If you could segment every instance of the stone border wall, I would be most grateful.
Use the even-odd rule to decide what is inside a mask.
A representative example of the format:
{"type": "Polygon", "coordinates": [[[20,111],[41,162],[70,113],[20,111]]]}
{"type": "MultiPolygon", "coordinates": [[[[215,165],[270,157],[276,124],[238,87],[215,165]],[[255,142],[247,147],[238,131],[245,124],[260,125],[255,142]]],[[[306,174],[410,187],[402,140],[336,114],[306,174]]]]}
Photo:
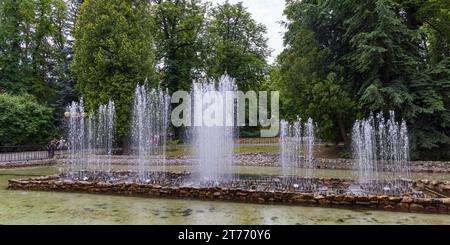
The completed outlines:
{"type": "Polygon", "coordinates": [[[0,163],[0,169],[5,169],[20,168],[25,167],[44,166],[48,166],[57,164],[57,160],[55,159],[47,159],[45,160],[34,160],[24,161],[10,162],[6,162],[0,163]]]}
{"type": "Polygon", "coordinates": [[[49,176],[22,180],[9,180],[8,188],[12,189],[46,191],[51,191],[74,192],[112,194],[138,196],[151,197],[155,198],[164,197],[191,199],[233,201],[249,203],[272,204],[283,204],[328,207],[357,209],[355,208],[384,210],[389,211],[414,212],[437,213],[450,214],[450,198],[427,198],[397,197],[382,195],[357,196],[341,194],[334,194],[326,195],[309,193],[291,192],[269,192],[246,189],[221,188],[179,187],[162,186],[131,183],[117,183],[113,184],[104,182],[84,182],[60,181],[58,175],[49,176]]]}
{"type": "MultiPolygon", "coordinates": [[[[252,166],[275,167],[280,167],[279,157],[279,153],[241,153],[235,155],[235,164],[238,166],[252,166]]],[[[424,161],[411,161],[411,172],[424,173],[450,173],[450,162],[424,161]]],[[[325,159],[321,158],[319,159],[315,159],[318,169],[350,170],[353,169],[353,159],[325,159]]],[[[63,158],[64,159],[53,159],[17,162],[0,163],[0,169],[21,167],[42,166],[63,163],[68,160],[63,158]]],[[[168,157],[166,161],[167,165],[175,166],[184,165],[191,165],[194,160],[193,156],[182,156],[180,157],[168,157]]],[[[112,160],[112,165],[129,165],[136,164],[136,157],[130,156],[114,156],[112,160]]]]}

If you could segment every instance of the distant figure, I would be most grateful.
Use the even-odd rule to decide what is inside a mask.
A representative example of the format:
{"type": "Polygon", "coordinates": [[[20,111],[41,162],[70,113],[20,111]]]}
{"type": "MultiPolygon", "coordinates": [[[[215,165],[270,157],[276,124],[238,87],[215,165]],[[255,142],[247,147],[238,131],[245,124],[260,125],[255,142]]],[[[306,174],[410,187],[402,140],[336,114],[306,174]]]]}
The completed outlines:
{"type": "Polygon", "coordinates": [[[63,150],[64,146],[65,146],[65,142],[66,142],[63,137],[59,137],[61,138],[57,141],[57,149],[59,150],[63,150]]]}
{"type": "Polygon", "coordinates": [[[49,158],[53,158],[55,154],[55,150],[57,149],[57,144],[58,140],[56,139],[54,139],[49,143],[48,148],[48,156],[49,158]]]}

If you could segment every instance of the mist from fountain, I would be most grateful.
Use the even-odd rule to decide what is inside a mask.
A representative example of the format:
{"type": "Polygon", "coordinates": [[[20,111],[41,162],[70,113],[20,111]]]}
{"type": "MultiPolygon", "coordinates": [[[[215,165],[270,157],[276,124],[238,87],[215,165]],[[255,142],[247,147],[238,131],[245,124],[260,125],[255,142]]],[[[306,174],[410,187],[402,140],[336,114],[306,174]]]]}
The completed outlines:
{"type": "Polygon", "coordinates": [[[192,86],[191,96],[194,102],[194,112],[193,110],[194,126],[191,133],[193,139],[193,151],[198,161],[196,177],[195,182],[206,185],[213,185],[233,179],[233,166],[234,138],[236,130],[236,101],[235,94],[237,87],[234,79],[224,74],[218,81],[206,82],[194,82],[192,86]]]}
{"type": "Polygon", "coordinates": [[[63,171],[69,175],[73,179],[83,179],[87,177],[82,174],[89,171],[94,172],[98,171],[108,173],[111,169],[111,158],[113,154],[113,150],[115,123],[116,115],[114,102],[110,100],[107,105],[100,105],[97,112],[97,115],[93,112],[88,115],[85,111],[83,99],[78,102],[73,102],[67,107],[68,117],[68,138],[69,152],[68,163],[63,171]]]}
{"type": "Polygon", "coordinates": [[[79,170],[87,168],[84,161],[85,157],[85,121],[84,102],[82,97],[80,102],[73,102],[67,107],[68,117],[68,125],[67,140],[69,156],[69,160],[61,171],[67,173],[71,178],[75,178],[74,173],[79,170]]]}
{"type": "Polygon", "coordinates": [[[290,182],[288,185],[293,185],[298,188],[305,189],[314,189],[317,187],[312,181],[316,167],[313,154],[314,152],[314,145],[316,140],[314,132],[314,122],[310,117],[306,122],[302,122],[301,118],[297,118],[293,125],[283,119],[280,124],[281,128],[280,134],[281,162],[284,179],[290,182]]]}
{"type": "Polygon", "coordinates": [[[169,125],[169,119],[170,97],[167,91],[160,88],[148,90],[146,81],[144,85],[136,87],[133,106],[132,123],[131,146],[132,153],[138,157],[137,163],[138,181],[143,182],[148,181],[149,171],[158,171],[165,172],[166,148],[166,144],[169,125]]]}
{"type": "Polygon", "coordinates": [[[360,186],[363,192],[378,192],[392,194],[401,194],[409,192],[411,188],[409,181],[411,178],[410,174],[409,155],[409,142],[407,126],[404,120],[400,122],[396,122],[395,113],[391,110],[388,117],[384,117],[383,113],[372,115],[367,119],[359,120],[354,124],[352,136],[353,153],[355,158],[354,167],[358,174],[357,178],[360,186]],[[380,172],[384,172],[381,176],[380,172]]]}

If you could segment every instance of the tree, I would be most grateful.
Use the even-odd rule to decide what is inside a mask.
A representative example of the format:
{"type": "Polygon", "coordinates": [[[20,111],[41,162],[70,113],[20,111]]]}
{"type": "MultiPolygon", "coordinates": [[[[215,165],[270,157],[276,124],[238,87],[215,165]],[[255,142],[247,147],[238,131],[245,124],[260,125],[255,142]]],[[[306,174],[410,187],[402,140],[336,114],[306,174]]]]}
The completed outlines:
{"type": "Polygon", "coordinates": [[[266,58],[270,55],[270,50],[267,45],[266,30],[265,26],[256,22],[248,11],[241,3],[231,4],[227,1],[226,3],[216,6],[210,11],[207,31],[205,39],[207,49],[206,54],[206,69],[209,76],[217,79],[225,73],[236,79],[239,89],[244,91],[253,90],[257,91],[269,69],[266,58]]]}
{"type": "Polygon", "coordinates": [[[66,6],[62,0],[5,0],[0,2],[0,87],[5,90],[15,93],[27,92],[35,96],[40,101],[51,105],[56,99],[56,93],[57,83],[61,76],[61,71],[60,67],[63,58],[61,53],[65,40],[63,33],[63,24],[66,17],[66,6]]]}
{"type": "Polygon", "coordinates": [[[117,130],[119,143],[124,143],[129,132],[129,121],[134,89],[138,82],[143,82],[146,77],[153,81],[155,61],[152,47],[153,43],[152,30],[154,30],[152,21],[150,4],[146,1],[126,0],[98,0],[92,1],[86,0],[82,5],[76,24],[74,34],[75,39],[74,48],[74,58],[71,68],[77,79],[77,87],[85,99],[89,112],[111,99],[115,100],[117,115],[117,130]]]}
{"type": "Polygon", "coordinates": [[[7,93],[0,93],[0,146],[11,146],[24,145],[43,144],[47,143],[50,139],[56,135],[56,131],[53,122],[52,109],[47,106],[38,103],[34,97],[30,95],[14,95],[7,93]]]}
{"type": "Polygon", "coordinates": [[[285,109],[284,110],[286,119],[293,120],[299,115],[303,118],[312,117],[320,126],[320,134],[322,138],[336,142],[343,141],[347,147],[350,147],[350,141],[348,131],[354,117],[356,104],[354,100],[345,89],[342,74],[342,68],[333,63],[329,63],[331,58],[331,53],[329,48],[321,48],[313,32],[306,30],[301,30],[296,35],[289,39],[289,46],[278,57],[279,66],[280,85],[282,97],[286,97],[285,109]]]}
{"type": "Polygon", "coordinates": [[[198,0],[153,0],[155,11],[154,15],[155,27],[155,39],[157,54],[157,59],[160,65],[163,84],[172,92],[179,90],[190,90],[191,82],[201,76],[202,64],[201,55],[203,51],[203,45],[201,38],[204,28],[205,23],[204,19],[207,5],[198,0]]]}
{"type": "Polygon", "coordinates": [[[56,102],[56,107],[62,110],[64,106],[75,100],[79,97],[79,94],[75,87],[75,83],[76,84],[74,75],[70,72],[70,64],[73,60],[73,56],[74,30],[77,17],[80,7],[84,0],[65,0],[67,8],[66,19],[64,25],[64,31],[65,41],[64,46],[61,52],[64,60],[61,65],[62,75],[61,79],[58,83],[58,88],[57,92],[58,96],[58,100],[56,102]]]}
{"type": "MultiPolygon", "coordinates": [[[[441,21],[448,17],[448,12],[439,1],[401,0],[354,1],[350,0],[337,1],[327,0],[304,0],[302,1],[288,1],[285,13],[288,18],[287,26],[288,30],[285,36],[286,49],[280,57],[282,83],[294,92],[289,95],[292,101],[299,97],[307,100],[299,106],[299,111],[323,116],[343,108],[346,116],[344,126],[347,133],[354,118],[366,116],[371,112],[396,110],[398,115],[406,120],[410,127],[413,148],[417,153],[421,150],[439,147],[448,142],[448,95],[446,91],[448,84],[448,54],[445,48],[438,51],[437,47],[444,47],[446,35],[430,36],[423,27],[427,22],[444,33],[447,27],[441,21]],[[430,5],[443,11],[429,13],[430,5]],[[432,60],[440,61],[438,66],[430,65],[437,62],[432,60]],[[297,87],[302,89],[292,90],[297,87]]],[[[338,117],[329,117],[335,124],[339,125],[338,117]]],[[[321,130],[327,129],[322,123],[321,130]]],[[[341,140],[346,135],[341,133],[341,140]]]]}

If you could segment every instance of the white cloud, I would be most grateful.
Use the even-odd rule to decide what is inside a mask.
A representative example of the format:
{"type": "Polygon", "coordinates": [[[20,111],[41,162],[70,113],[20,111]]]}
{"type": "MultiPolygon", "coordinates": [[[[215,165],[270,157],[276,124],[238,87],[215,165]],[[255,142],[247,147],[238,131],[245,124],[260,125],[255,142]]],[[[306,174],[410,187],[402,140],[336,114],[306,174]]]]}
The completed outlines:
{"type": "MultiPolygon", "coordinates": [[[[285,29],[281,26],[279,22],[285,19],[283,15],[285,4],[285,0],[229,0],[230,3],[234,3],[243,2],[243,4],[248,10],[256,21],[263,24],[267,27],[267,36],[269,39],[268,43],[270,48],[273,50],[271,57],[269,58],[269,62],[273,62],[278,54],[283,50],[283,36],[285,29]]],[[[214,4],[225,3],[225,0],[208,0],[214,4]]]]}

